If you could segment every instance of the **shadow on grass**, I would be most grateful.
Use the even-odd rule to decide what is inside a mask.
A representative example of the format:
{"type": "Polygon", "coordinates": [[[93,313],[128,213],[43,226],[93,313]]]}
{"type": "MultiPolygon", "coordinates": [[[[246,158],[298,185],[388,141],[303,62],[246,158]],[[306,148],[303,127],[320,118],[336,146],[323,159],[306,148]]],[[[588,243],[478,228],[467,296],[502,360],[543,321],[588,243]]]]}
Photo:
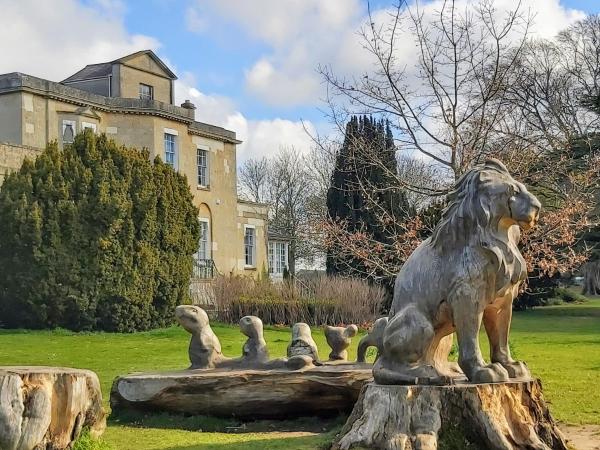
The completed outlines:
{"type": "Polygon", "coordinates": [[[170,447],[164,450],[260,450],[287,450],[291,449],[298,450],[325,450],[329,448],[335,436],[334,431],[323,435],[308,436],[280,437],[269,439],[259,439],[248,442],[230,443],[220,443],[182,446],[170,447]]]}
{"type": "Polygon", "coordinates": [[[241,423],[232,419],[223,419],[206,416],[193,416],[175,415],[164,413],[146,413],[131,411],[117,413],[112,412],[108,420],[109,424],[116,425],[125,425],[133,427],[146,428],[173,429],[201,432],[224,432],[230,429],[241,426],[241,423]]]}
{"type": "Polygon", "coordinates": [[[174,429],[198,432],[239,433],[282,432],[302,432],[323,433],[328,432],[335,428],[341,427],[346,420],[345,416],[323,418],[317,417],[309,417],[286,420],[272,420],[242,421],[234,418],[226,419],[207,416],[191,416],[163,413],[145,413],[133,411],[114,413],[109,417],[109,424],[145,428],[174,429]]]}
{"type": "Polygon", "coordinates": [[[583,306],[577,305],[577,307],[569,306],[538,307],[532,310],[521,311],[516,314],[530,315],[534,315],[542,317],[585,317],[600,318],[600,307],[594,306],[583,306]]]}

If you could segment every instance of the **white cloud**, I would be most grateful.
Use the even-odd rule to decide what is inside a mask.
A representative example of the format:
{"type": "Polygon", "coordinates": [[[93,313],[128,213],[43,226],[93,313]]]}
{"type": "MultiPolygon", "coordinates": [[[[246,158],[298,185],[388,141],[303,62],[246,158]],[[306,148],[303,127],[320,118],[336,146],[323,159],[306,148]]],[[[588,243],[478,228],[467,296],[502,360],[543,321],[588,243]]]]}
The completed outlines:
{"type": "Polygon", "coordinates": [[[304,71],[298,71],[290,70],[289,72],[276,69],[270,62],[265,59],[261,59],[249,70],[246,71],[246,85],[251,92],[260,96],[262,100],[271,105],[286,106],[290,106],[308,104],[314,104],[319,95],[320,89],[319,79],[312,73],[304,71]]]}
{"type": "Polygon", "coordinates": [[[188,98],[196,107],[196,120],[220,126],[235,131],[238,138],[244,142],[238,146],[238,162],[251,158],[259,158],[265,156],[272,156],[282,145],[293,146],[300,152],[306,152],[310,149],[312,142],[307,130],[314,136],[315,128],[311,122],[292,121],[279,118],[260,120],[253,120],[246,117],[237,109],[237,105],[230,98],[222,96],[205,94],[195,87],[196,83],[192,73],[184,73],[176,83],[175,89],[176,103],[179,104],[188,98]]]}
{"type": "MultiPolygon", "coordinates": [[[[314,126],[309,122],[302,123],[298,121],[293,121],[281,119],[271,120],[247,121],[247,126],[245,132],[247,141],[246,145],[242,145],[238,154],[238,160],[242,161],[251,157],[271,156],[282,146],[292,146],[298,151],[305,154],[310,148],[312,144],[311,138],[307,133],[307,131],[314,135],[314,126]],[[307,130],[303,129],[306,125],[307,130]]],[[[239,137],[243,140],[243,135],[239,137]]]]}
{"type": "Polygon", "coordinates": [[[270,51],[245,70],[246,89],[265,103],[278,106],[314,105],[322,96],[321,80],[317,70],[318,63],[330,64],[343,70],[364,68],[368,58],[359,52],[360,47],[356,32],[363,18],[364,3],[359,0],[300,0],[296,1],[262,0],[243,2],[236,0],[198,0],[195,8],[196,14],[205,17],[212,17],[208,22],[216,24],[225,20],[236,22],[248,36],[263,42],[270,47],[270,51]]]}
{"type": "MultiPolygon", "coordinates": [[[[121,56],[146,48],[156,50],[160,48],[160,42],[151,36],[132,34],[127,31],[122,20],[126,7],[120,0],[96,0],[85,6],[74,0],[55,0],[51,2],[32,0],[0,0],[0,27],[3,31],[2,49],[0,61],[0,73],[17,71],[56,81],[60,81],[88,64],[109,61],[121,56]]],[[[308,148],[308,137],[304,132],[301,123],[278,119],[268,120],[250,120],[237,110],[233,100],[224,96],[204,94],[198,89],[193,74],[183,72],[175,83],[176,105],[188,98],[197,106],[196,116],[198,120],[235,130],[243,142],[238,151],[239,159],[271,154],[277,150],[280,144],[294,145],[301,149],[308,148]]],[[[203,26],[201,16],[192,17],[193,21],[189,25],[199,29],[203,26]]],[[[177,73],[175,66],[161,54],[165,62],[177,73]]]]}
{"type": "Polygon", "coordinates": [[[51,2],[32,0],[0,0],[0,28],[2,32],[2,50],[0,60],[0,73],[17,71],[57,81],[64,79],[87,64],[107,61],[146,48],[155,49],[159,48],[159,41],[149,36],[128,33],[120,19],[124,9],[120,1],[108,0],[98,0],[87,7],[74,0],[55,0],[51,2]]]}
{"type": "MultiPolygon", "coordinates": [[[[304,0],[300,1],[258,0],[242,2],[238,0],[198,0],[188,14],[188,21],[192,13],[202,17],[208,23],[220,27],[223,21],[231,21],[238,25],[247,36],[259,40],[268,46],[269,50],[245,70],[246,89],[267,104],[278,106],[315,105],[323,96],[322,80],[316,70],[319,64],[330,64],[337,72],[346,75],[358,75],[371,69],[373,63],[367,51],[362,48],[363,42],[357,31],[367,20],[365,2],[357,0],[304,0]]],[[[583,12],[568,8],[560,4],[559,0],[522,0],[522,10],[530,9],[535,15],[534,35],[549,38],[565,27],[584,16],[583,12]]],[[[406,40],[400,41],[399,58],[409,64],[413,61],[415,50],[409,27],[405,30],[406,40]]],[[[420,6],[427,14],[440,10],[442,0],[421,1],[420,6]]],[[[494,6],[501,12],[514,9],[516,2],[512,0],[494,0],[494,6]]],[[[380,9],[373,11],[373,16],[378,24],[386,19],[391,10],[380,9]]],[[[471,8],[474,2],[463,0],[457,2],[457,9],[471,8]]],[[[209,32],[209,25],[201,31],[209,32]]]]}
{"type": "Polygon", "coordinates": [[[185,18],[186,20],[186,26],[189,31],[196,32],[201,32],[207,30],[207,23],[204,17],[194,8],[188,8],[185,18]]]}

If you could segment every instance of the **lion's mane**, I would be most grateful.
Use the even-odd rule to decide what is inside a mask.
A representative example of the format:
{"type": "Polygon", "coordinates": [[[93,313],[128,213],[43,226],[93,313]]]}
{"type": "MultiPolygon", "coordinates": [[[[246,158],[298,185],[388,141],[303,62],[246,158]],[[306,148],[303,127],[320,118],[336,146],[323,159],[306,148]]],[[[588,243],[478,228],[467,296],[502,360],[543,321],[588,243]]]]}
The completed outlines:
{"type": "Polygon", "coordinates": [[[448,195],[448,204],[442,213],[442,217],[432,234],[430,244],[444,254],[456,249],[474,245],[487,249],[495,255],[498,266],[498,270],[515,283],[525,267],[525,263],[516,246],[519,236],[518,228],[512,231],[516,233],[514,243],[497,231],[499,217],[492,217],[490,209],[482,197],[482,193],[485,183],[481,178],[484,173],[488,176],[512,179],[507,169],[499,160],[489,159],[484,164],[476,166],[461,176],[455,187],[448,195]]]}

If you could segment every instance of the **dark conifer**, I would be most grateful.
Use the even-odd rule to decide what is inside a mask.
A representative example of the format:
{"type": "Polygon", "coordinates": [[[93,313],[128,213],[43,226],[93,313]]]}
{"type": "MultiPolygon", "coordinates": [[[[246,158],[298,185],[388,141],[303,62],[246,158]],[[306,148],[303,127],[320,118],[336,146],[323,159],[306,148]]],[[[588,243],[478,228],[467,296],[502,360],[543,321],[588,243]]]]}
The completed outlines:
{"type": "Polygon", "coordinates": [[[186,179],[158,160],[152,163],[145,152],[119,147],[103,135],[96,136],[88,130],[62,151],[53,143],[34,162],[26,161],[19,171],[8,176],[0,190],[0,280],[0,326],[34,328],[62,327],[77,330],[136,331],[172,324],[175,305],[186,302],[193,257],[199,236],[197,214],[186,179]]]}
{"type": "MultiPolygon", "coordinates": [[[[410,211],[405,193],[400,188],[394,188],[397,184],[397,163],[395,154],[396,150],[392,132],[388,122],[382,120],[378,121],[368,116],[352,116],[347,124],[343,143],[337,155],[327,199],[329,218],[345,223],[345,231],[351,233],[362,231],[366,233],[376,241],[385,244],[391,244],[398,226],[403,223],[410,211]],[[383,224],[382,217],[382,209],[392,219],[383,224]]],[[[355,258],[343,257],[334,251],[327,254],[327,271],[331,274],[356,275],[367,272],[362,262],[355,258]]]]}

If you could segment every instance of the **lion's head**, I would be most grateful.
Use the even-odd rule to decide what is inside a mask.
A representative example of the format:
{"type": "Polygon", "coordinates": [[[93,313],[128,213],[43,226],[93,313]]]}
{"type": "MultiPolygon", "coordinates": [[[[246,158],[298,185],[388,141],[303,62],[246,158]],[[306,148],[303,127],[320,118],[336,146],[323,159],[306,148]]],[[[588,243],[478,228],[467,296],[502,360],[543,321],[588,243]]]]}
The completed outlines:
{"type": "Polygon", "coordinates": [[[442,218],[433,233],[431,240],[432,246],[444,248],[464,245],[475,236],[481,245],[497,253],[499,246],[502,260],[508,251],[504,247],[509,243],[505,240],[513,235],[518,241],[518,226],[526,230],[534,226],[537,221],[541,205],[537,198],[529,192],[523,184],[513,179],[504,165],[496,159],[488,159],[484,164],[476,166],[467,172],[458,180],[454,189],[448,196],[449,203],[443,213],[442,218]]]}

